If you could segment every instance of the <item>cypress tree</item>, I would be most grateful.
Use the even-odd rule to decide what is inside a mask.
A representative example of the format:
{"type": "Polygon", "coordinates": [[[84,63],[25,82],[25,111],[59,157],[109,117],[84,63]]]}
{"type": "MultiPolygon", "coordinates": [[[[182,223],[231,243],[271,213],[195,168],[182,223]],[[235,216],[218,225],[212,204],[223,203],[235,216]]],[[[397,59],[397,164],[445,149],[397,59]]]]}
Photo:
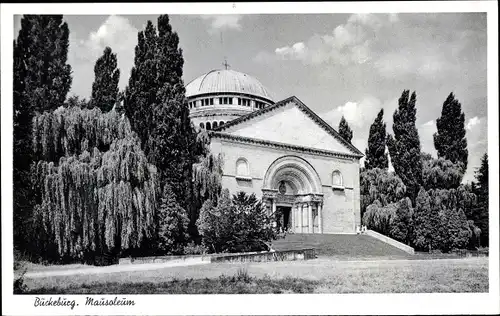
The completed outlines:
{"type": "Polygon", "coordinates": [[[386,152],[385,154],[386,142],[386,125],[383,121],[383,117],[384,111],[381,109],[372,125],[371,125],[369,134],[368,143],[368,147],[366,151],[365,169],[370,169],[374,168],[387,169],[388,167],[388,157],[386,152]]]}
{"type": "Polygon", "coordinates": [[[51,111],[63,105],[72,82],[70,65],[67,64],[69,30],[61,15],[24,15],[21,21],[21,28],[13,46],[14,63],[13,68],[14,150],[13,170],[14,180],[14,242],[16,246],[27,247],[30,243],[24,243],[27,233],[27,225],[31,218],[32,204],[30,177],[30,166],[32,162],[31,136],[32,120],[36,112],[51,111]]]}
{"type": "Polygon", "coordinates": [[[480,242],[482,246],[489,246],[489,180],[488,169],[489,171],[488,162],[488,155],[486,152],[481,159],[481,166],[476,172],[475,176],[477,183],[473,183],[473,193],[475,193],[477,197],[477,207],[473,211],[473,219],[475,224],[481,229],[481,233],[480,242]]]}
{"type": "Polygon", "coordinates": [[[461,105],[459,101],[455,99],[454,93],[450,93],[444,103],[442,108],[441,117],[436,120],[437,132],[433,135],[434,139],[434,145],[437,151],[438,157],[442,157],[456,164],[461,163],[461,168],[464,174],[466,170],[468,162],[468,155],[465,124],[465,116],[461,109],[461,105]]]}
{"type": "Polygon", "coordinates": [[[110,47],[106,47],[101,57],[96,62],[94,68],[95,79],[92,88],[91,108],[94,107],[99,107],[102,112],[108,112],[113,108],[117,100],[120,71],[117,67],[117,57],[110,47]]]}
{"type": "Polygon", "coordinates": [[[339,124],[339,129],[338,131],[342,138],[343,138],[350,143],[352,139],[353,135],[353,133],[347,122],[344,117],[343,115],[342,117],[339,124]]]}
{"type": "Polygon", "coordinates": [[[420,141],[417,128],[415,124],[416,118],[416,93],[413,92],[410,98],[409,90],[404,90],[399,100],[399,104],[393,115],[393,127],[394,135],[388,135],[387,144],[393,165],[396,173],[401,179],[406,186],[408,195],[414,205],[418,192],[419,188],[422,183],[422,167],[420,141]]]}
{"type": "MultiPolygon", "coordinates": [[[[197,135],[189,117],[189,110],[185,102],[185,90],[182,78],[184,62],[177,33],[172,30],[168,15],[161,15],[158,19],[158,32],[150,20],[147,24],[145,30],[138,33],[138,43],[135,49],[135,62],[125,94],[125,111],[131,122],[133,128],[141,138],[141,145],[150,162],[158,167],[160,174],[161,186],[169,184],[180,206],[192,212],[192,167],[198,157],[200,147],[197,142],[197,135]]],[[[194,227],[195,219],[192,218],[191,227],[194,227]]]]}

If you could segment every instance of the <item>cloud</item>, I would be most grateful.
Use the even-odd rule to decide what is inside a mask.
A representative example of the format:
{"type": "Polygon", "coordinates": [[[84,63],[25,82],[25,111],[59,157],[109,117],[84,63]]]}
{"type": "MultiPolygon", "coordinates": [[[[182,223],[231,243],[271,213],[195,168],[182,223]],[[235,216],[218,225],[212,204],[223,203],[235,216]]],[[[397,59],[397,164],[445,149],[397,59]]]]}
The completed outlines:
{"type": "MultiPolygon", "coordinates": [[[[332,62],[347,66],[351,64],[362,64],[372,60],[371,45],[375,37],[375,33],[381,29],[398,21],[397,16],[393,15],[373,14],[354,14],[349,17],[346,23],[338,26],[330,33],[324,34],[317,34],[305,41],[300,41],[293,44],[282,47],[276,48],[274,52],[277,60],[291,60],[300,61],[307,65],[318,65],[332,62]]],[[[270,55],[260,52],[256,61],[269,62],[270,55]]]]}
{"type": "Polygon", "coordinates": [[[135,47],[137,43],[137,34],[139,30],[132,25],[126,17],[111,15],[94,31],[90,32],[87,38],[81,39],[77,38],[70,32],[68,62],[72,65],[73,71],[79,75],[73,77],[72,92],[83,97],[89,97],[91,92],[91,86],[94,79],[94,74],[93,70],[95,62],[102,54],[106,46],[112,47],[113,52],[117,54],[118,67],[121,71],[119,86],[121,90],[126,86],[134,60],[135,51],[135,47]]]}
{"type": "Polygon", "coordinates": [[[240,22],[243,16],[241,15],[200,15],[201,18],[209,22],[210,22],[210,27],[209,32],[214,33],[219,30],[228,29],[237,30],[241,30],[241,26],[240,22]]]}
{"type": "Polygon", "coordinates": [[[418,131],[420,140],[421,147],[421,151],[436,156],[436,151],[434,145],[434,140],[433,136],[437,131],[437,129],[436,124],[434,120],[431,120],[427,122],[418,127],[418,131]]]}
{"type": "Polygon", "coordinates": [[[470,119],[469,120],[466,125],[466,129],[468,130],[472,130],[474,127],[475,126],[481,122],[481,120],[476,116],[470,119]]]}

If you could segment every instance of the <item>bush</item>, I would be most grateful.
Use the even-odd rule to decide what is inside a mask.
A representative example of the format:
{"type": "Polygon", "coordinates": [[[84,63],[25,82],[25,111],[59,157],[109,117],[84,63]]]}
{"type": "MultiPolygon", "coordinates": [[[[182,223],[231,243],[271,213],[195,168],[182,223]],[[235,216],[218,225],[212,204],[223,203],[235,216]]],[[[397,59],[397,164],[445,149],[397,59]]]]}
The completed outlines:
{"type": "Polygon", "coordinates": [[[187,213],[177,202],[174,194],[167,183],[164,188],[157,215],[158,217],[158,249],[161,254],[180,254],[184,253],[184,247],[187,243],[188,237],[188,229],[189,219],[187,213]]]}
{"type": "Polygon", "coordinates": [[[270,241],[277,238],[276,230],[272,227],[272,216],[267,214],[267,211],[263,204],[253,194],[249,196],[241,192],[231,198],[228,190],[224,190],[217,204],[209,200],[205,202],[200,212],[200,216],[197,222],[198,228],[202,237],[202,244],[211,252],[219,253],[226,252],[239,252],[256,251],[261,250],[262,242],[270,241]]]}
{"type": "Polygon", "coordinates": [[[202,245],[197,245],[193,242],[191,242],[185,246],[184,249],[184,254],[187,255],[199,255],[206,254],[208,251],[206,247],[202,245]]]}
{"type": "Polygon", "coordinates": [[[383,207],[380,201],[376,200],[375,202],[367,207],[366,211],[363,216],[363,222],[368,228],[378,232],[384,235],[389,236],[392,223],[394,216],[396,215],[397,203],[392,203],[383,207]]]}

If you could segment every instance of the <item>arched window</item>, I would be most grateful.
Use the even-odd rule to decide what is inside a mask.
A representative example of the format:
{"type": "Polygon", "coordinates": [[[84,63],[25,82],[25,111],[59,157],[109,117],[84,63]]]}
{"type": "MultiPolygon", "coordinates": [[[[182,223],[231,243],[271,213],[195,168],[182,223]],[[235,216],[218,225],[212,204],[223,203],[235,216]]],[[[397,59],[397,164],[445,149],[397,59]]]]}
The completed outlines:
{"type": "Polygon", "coordinates": [[[206,123],[206,128],[207,130],[211,130],[211,123],[209,122],[206,123]]]}
{"type": "Polygon", "coordinates": [[[204,129],[205,127],[204,123],[201,123],[199,124],[200,128],[204,129]]]}
{"type": "Polygon", "coordinates": [[[218,122],[214,121],[212,125],[212,126],[214,129],[218,127],[218,122]]]}
{"type": "Polygon", "coordinates": [[[249,166],[247,160],[243,158],[239,158],[236,163],[236,175],[239,177],[249,177],[250,173],[249,172],[249,166]]]}
{"type": "Polygon", "coordinates": [[[225,122],[221,121],[219,122],[219,126],[223,125],[224,123],[225,122]]]}
{"type": "Polygon", "coordinates": [[[332,174],[332,183],[333,187],[340,188],[344,187],[343,186],[343,180],[341,172],[338,170],[334,170],[332,174]]]}

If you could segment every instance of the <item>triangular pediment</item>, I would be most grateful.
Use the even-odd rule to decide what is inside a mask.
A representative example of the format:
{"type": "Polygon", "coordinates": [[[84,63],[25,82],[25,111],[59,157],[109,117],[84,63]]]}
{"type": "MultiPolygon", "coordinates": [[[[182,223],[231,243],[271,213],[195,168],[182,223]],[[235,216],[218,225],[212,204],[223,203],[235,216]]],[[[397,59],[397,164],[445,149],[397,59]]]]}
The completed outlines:
{"type": "Polygon", "coordinates": [[[262,110],[248,114],[218,128],[216,131],[234,136],[271,142],[275,143],[286,144],[349,155],[362,156],[362,153],[353,146],[341,138],[335,130],[295,97],[291,97],[262,110]]]}

